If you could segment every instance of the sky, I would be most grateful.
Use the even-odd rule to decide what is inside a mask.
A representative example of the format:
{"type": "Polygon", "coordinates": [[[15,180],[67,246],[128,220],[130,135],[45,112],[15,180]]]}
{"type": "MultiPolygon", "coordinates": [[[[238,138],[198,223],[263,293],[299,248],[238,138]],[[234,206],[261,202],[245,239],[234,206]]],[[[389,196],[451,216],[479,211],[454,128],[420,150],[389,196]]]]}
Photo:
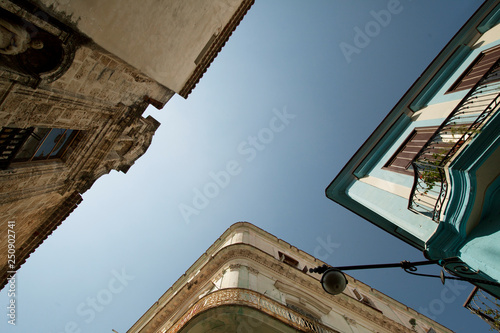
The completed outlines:
{"type": "MultiPolygon", "coordinates": [[[[423,254],[325,197],[325,189],[342,168],[432,60],[481,4],[479,0],[352,0],[257,0],[187,100],[175,95],[161,111],[151,107],[145,112],[161,122],[149,149],[126,174],[115,172],[100,178],[84,196],[83,202],[23,265],[16,275],[17,305],[16,326],[8,325],[6,315],[0,322],[0,332],[39,332],[43,333],[88,332],[126,332],[147,310],[209,247],[234,222],[247,221],[334,266],[424,260],[423,254]],[[109,298],[95,306],[90,303],[98,296],[109,298]],[[367,29],[372,29],[365,39],[358,34],[367,29]]],[[[439,280],[412,276],[399,269],[350,272],[352,276],[458,332],[489,332],[488,326],[462,306],[472,289],[467,283],[450,281],[443,287],[439,280]]],[[[0,304],[7,306],[9,298],[5,289],[0,292],[0,304]]],[[[430,272],[439,273],[438,267],[431,267],[430,272]]]]}

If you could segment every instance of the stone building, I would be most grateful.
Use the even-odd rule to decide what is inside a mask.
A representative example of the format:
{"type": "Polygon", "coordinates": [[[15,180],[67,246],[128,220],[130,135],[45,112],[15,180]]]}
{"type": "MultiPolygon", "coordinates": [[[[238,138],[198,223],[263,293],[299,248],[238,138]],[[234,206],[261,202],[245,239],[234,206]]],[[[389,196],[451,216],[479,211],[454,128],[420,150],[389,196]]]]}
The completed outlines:
{"type": "Polygon", "coordinates": [[[282,332],[315,332],[328,333],[351,332],[359,333],[370,332],[406,332],[411,333],[452,332],[445,327],[367,285],[348,276],[348,286],[344,292],[336,296],[328,295],[321,287],[319,273],[308,273],[308,268],[323,265],[321,261],[249,223],[240,222],[231,226],[152,306],[127,332],[140,333],[155,332],[168,333],[181,332],[185,333],[210,332],[257,332],[261,333],[282,332]]]}
{"type": "Polygon", "coordinates": [[[142,115],[148,105],[161,109],[176,92],[186,99],[253,3],[253,0],[172,0],[159,3],[152,0],[137,1],[113,0],[87,2],[83,0],[0,0],[0,225],[4,226],[0,236],[0,286],[5,285],[7,279],[76,207],[82,200],[81,196],[101,176],[115,170],[126,172],[148,148],[159,123],[149,115],[145,119],[142,115]],[[9,248],[7,225],[14,226],[15,236],[15,259],[7,260],[7,254],[14,254],[14,248],[9,248]]]}

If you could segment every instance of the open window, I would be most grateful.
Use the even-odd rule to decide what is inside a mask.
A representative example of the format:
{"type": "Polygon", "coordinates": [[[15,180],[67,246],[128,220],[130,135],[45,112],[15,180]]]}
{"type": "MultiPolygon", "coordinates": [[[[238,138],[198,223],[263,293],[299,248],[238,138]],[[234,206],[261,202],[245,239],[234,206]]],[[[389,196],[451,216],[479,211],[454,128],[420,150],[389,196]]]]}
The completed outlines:
{"type": "Polygon", "coordinates": [[[362,294],[356,289],[352,289],[352,291],[356,299],[364,304],[369,306],[374,309],[381,312],[375,305],[373,301],[368,297],[367,296],[362,294]]]}
{"type": "Polygon", "coordinates": [[[39,127],[35,128],[22,129],[16,128],[2,128],[0,132],[0,168],[5,169],[13,162],[23,162],[36,161],[61,158],[74,140],[78,132],[77,130],[56,128],[46,128],[39,127]]]}
{"type": "Polygon", "coordinates": [[[278,252],[280,261],[281,261],[293,267],[297,268],[299,263],[297,260],[285,254],[280,251],[278,252]]]}
{"type": "Polygon", "coordinates": [[[321,323],[321,319],[317,316],[313,314],[309,311],[305,309],[303,305],[302,306],[296,305],[298,304],[291,303],[287,301],[286,306],[294,311],[295,311],[307,318],[311,320],[316,322],[321,323]]]}

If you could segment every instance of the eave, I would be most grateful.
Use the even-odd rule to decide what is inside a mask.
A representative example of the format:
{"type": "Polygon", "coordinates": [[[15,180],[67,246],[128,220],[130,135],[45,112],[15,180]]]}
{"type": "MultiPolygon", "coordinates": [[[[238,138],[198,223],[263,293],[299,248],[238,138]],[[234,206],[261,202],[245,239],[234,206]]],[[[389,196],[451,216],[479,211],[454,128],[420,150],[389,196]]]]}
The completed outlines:
{"type": "Polygon", "coordinates": [[[215,39],[212,44],[198,63],[195,69],[180,91],[179,90],[179,95],[185,98],[187,98],[211,64],[217,56],[248,11],[254,3],[254,0],[244,0],[235,13],[221,32],[215,39]]]}

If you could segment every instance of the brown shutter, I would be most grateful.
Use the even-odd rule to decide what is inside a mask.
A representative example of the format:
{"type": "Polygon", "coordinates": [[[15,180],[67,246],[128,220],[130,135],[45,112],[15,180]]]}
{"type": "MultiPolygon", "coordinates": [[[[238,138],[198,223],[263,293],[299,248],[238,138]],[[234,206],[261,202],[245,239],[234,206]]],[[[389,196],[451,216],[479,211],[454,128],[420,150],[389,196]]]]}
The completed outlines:
{"type": "Polygon", "coordinates": [[[414,171],[408,170],[416,156],[423,147],[431,138],[437,129],[439,127],[421,127],[415,129],[408,137],[398,149],[385,166],[386,169],[397,172],[412,175],[414,171]]]}
{"type": "Polygon", "coordinates": [[[500,46],[497,46],[482,53],[475,59],[467,69],[456,82],[452,85],[448,91],[448,93],[472,88],[486,73],[492,66],[500,57],[500,46]]]}

